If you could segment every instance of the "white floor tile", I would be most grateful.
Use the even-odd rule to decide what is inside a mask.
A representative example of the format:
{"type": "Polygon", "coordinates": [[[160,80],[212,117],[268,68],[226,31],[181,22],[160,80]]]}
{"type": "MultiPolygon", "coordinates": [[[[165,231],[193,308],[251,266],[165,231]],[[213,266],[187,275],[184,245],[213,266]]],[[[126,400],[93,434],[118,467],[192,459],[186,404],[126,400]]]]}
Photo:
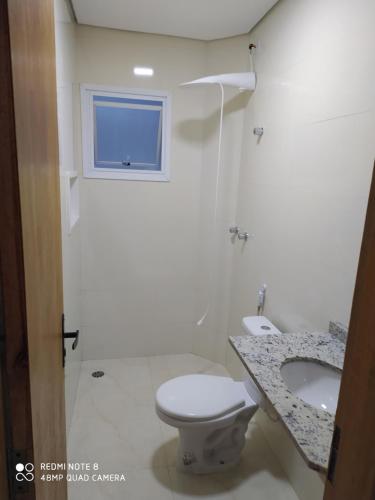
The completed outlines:
{"type": "Polygon", "coordinates": [[[176,466],[176,461],[178,444],[179,434],[178,429],[168,425],[161,421],[161,427],[163,438],[163,445],[168,466],[176,466]]]}
{"type": "Polygon", "coordinates": [[[175,466],[178,441],[178,430],[160,421],[155,412],[155,392],[162,383],[173,377],[191,373],[204,373],[222,376],[229,376],[225,368],[206,359],[190,354],[109,360],[87,361],[83,363],[69,438],[68,455],[70,462],[98,462],[103,473],[124,473],[127,478],[126,483],[85,483],[69,484],[69,500],[172,500],[200,498],[210,500],[298,500],[256,423],[250,423],[247,441],[240,464],[232,470],[221,474],[197,476],[177,472],[175,466]],[[106,374],[101,378],[93,378],[91,374],[96,370],[103,370],[106,374]]]}
{"type": "Polygon", "coordinates": [[[174,500],[198,498],[203,497],[210,500],[233,500],[232,491],[231,486],[226,484],[218,474],[204,475],[196,475],[186,474],[182,472],[178,472],[173,466],[169,470],[173,495],[174,500]]]}
{"type": "Polygon", "coordinates": [[[243,476],[242,478],[235,483],[232,481],[227,481],[228,487],[232,488],[234,500],[248,500],[252,499],[257,500],[298,500],[298,498],[287,480],[283,476],[282,478],[273,476],[268,470],[259,470],[252,475],[243,476]]]}
{"type": "Polygon", "coordinates": [[[165,467],[164,469],[159,469],[155,472],[148,469],[131,470],[126,476],[126,482],[83,483],[69,484],[69,500],[167,500],[173,500],[168,471],[165,467]]]}

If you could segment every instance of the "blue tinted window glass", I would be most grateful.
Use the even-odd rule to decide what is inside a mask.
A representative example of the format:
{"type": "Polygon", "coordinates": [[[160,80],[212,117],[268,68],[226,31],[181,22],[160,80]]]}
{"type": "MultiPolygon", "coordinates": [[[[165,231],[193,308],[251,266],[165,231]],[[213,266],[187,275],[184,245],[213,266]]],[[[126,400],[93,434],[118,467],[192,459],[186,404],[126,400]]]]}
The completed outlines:
{"type": "Polygon", "coordinates": [[[140,99],[115,97],[107,96],[100,96],[98,95],[93,97],[94,103],[97,102],[109,102],[129,104],[133,104],[146,105],[157,106],[162,107],[163,103],[162,101],[140,99]]]}
{"type": "Polygon", "coordinates": [[[146,170],[161,171],[162,114],[162,102],[137,99],[118,98],[94,96],[95,147],[95,168],[146,170]]]}

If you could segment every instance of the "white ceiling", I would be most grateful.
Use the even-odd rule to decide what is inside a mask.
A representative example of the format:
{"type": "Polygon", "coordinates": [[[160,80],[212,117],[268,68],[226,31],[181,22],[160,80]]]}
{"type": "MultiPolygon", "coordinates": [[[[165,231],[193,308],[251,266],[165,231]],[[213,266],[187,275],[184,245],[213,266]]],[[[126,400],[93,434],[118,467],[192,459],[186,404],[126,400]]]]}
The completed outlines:
{"type": "Polygon", "coordinates": [[[212,40],[247,33],[278,0],[71,0],[74,8],[78,23],[111,28],[149,33],[169,35],[204,40],[212,40]]]}

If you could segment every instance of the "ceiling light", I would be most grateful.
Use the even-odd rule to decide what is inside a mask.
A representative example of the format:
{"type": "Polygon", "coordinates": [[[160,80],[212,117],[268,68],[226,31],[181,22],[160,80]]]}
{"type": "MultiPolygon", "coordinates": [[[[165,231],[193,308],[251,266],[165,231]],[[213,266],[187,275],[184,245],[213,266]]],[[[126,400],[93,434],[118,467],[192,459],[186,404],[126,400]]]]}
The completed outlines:
{"type": "Polygon", "coordinates": [[[134,67],[134,74],[138,76],[153,76],[154,72],[153,68],[145,67],[134,67]]]}

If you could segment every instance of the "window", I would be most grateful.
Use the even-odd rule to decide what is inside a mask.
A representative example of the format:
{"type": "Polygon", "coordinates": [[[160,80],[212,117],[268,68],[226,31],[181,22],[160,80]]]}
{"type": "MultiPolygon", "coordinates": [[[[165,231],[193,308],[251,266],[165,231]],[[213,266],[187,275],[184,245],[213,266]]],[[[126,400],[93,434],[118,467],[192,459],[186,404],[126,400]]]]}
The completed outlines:
{"type": "Polygon", "coordinates": [[[84,176],[96,178],[162,181],[169,181],[168,156],[170,128],[170,98],[168,94],[162,92],[115,89],[104,87],[81,85],[82,113],[82,131],[84,176]]]}

